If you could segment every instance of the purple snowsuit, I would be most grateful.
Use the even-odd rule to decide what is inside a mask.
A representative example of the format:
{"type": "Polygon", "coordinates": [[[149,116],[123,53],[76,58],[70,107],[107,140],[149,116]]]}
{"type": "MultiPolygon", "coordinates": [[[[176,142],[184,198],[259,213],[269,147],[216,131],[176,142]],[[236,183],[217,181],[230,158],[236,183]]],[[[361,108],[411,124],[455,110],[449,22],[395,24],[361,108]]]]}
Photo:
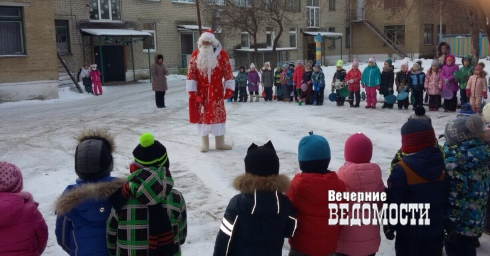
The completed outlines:
{"type": "Polygon", "coordinates": [[[443,83],[442,85],[442,89],[449,88],[452,92],[457,92],[459,88],[453,76],[455,72],[459,70],[458,66],[456,65],[455,64],[455,58],[453,54],[448,54],[445,59],[446,61],[446,65],[443,66],[440,75],[441,79],[443,83]],[[447,61],[448,58],[452,58],[452,63],[451,65],[447,65],[447,61]],[[449,82],[449,86],[445,84],[445,80],[446,78],[449,82]]]}
{"type": "Polygon", "coordinates": [[[258,85],[260,81],[260,79],[259,75],[257,71],[249,71],[247,75],[247,79],[249,84],[248,89],[250,91],[258,91],[259,89],[258,85]]]}

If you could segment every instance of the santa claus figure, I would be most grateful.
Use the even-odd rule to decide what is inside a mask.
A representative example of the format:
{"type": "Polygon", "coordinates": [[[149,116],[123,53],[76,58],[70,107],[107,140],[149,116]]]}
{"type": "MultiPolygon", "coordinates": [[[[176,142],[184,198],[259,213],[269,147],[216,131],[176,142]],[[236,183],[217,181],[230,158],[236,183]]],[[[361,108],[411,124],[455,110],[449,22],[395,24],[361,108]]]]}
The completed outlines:
{"type": "Polygon", "coordinates": [[[193,52],[189,63],[186,84],[186,89],[189,94],[189,111],[190,123],[197,123],[197,130],[202,139],[201,148],[201,152],[207,152],[209,149],[209,134],[215,135],[216,149],[230,150],[232,146],[225,144],[224,136],[226,131],[226,110],[224,104],[224,100],[233,96],[235,86],[235,82],[227,53],[221,49],[221,44],[216,38],[211,30],[206,30],[200,37],[198,41],[198,49],[193,52]]]}

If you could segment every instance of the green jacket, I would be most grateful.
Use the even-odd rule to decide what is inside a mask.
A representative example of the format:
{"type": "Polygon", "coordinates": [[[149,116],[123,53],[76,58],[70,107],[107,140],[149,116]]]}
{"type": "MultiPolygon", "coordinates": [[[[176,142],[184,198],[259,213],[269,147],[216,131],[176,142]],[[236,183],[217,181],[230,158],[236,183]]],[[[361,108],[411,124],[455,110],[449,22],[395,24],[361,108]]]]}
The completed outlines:
{"type": "Polygon", "coordinates": [[[459,71],[461,71],[465,73],[465,75],[463,81],[456,81],[459,82],[459,88],[462,89],[466,89],[467,83],[469,79],[469,77],[473,74],[474,68],[474,67],[470,65],[471,66],[466,67],[464,66],[459,69],[459,71]]]}
{"type": "Polygon", "coordinates": [[[239,72],[235,78],[235,82],[237,83],[239,87],[246,87],[247,85],[247,73],[245,72],[239,72]]]}

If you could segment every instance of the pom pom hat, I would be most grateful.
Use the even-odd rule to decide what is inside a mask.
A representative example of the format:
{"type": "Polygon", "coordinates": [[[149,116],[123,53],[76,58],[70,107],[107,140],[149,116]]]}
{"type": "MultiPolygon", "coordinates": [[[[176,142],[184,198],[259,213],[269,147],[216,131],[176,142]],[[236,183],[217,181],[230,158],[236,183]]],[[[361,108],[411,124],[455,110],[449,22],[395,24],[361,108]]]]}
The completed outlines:
{"type": "Polygon", "coordinates": [[[18,193],[22,191],[23,187],[23,179],[22,174],[18,167],[13,164],[7,162],[1,161],[0,162],[0,192],[18,193]]]}
{"type": "Polygon", "coordinates": [[[431,124],[424,120],[417,119],[413,119],[408,121],[403,125],[401,129],[402,141],[402,151],[408,154],[417,152],[429,147],[434,147],[436,142],[435,132],[431,124]]]}
{"type": "Polygon", "coordinates": [[[343,63],[344,64],[342,60],[338,60],[336,64],[337,67],[343,67],[343,63]]]}
{"type": "Polygon", "coordinates": [[[144,166],[158,166],[164,165],[168,169],[169,165],[169,161],[166,148],[162,145],[159,141],[155,140],[153,135],[149,133],[143,133],[140,138],[140,142],[138,145],[133,151],[134,160],[135,162],[144,166]]]}

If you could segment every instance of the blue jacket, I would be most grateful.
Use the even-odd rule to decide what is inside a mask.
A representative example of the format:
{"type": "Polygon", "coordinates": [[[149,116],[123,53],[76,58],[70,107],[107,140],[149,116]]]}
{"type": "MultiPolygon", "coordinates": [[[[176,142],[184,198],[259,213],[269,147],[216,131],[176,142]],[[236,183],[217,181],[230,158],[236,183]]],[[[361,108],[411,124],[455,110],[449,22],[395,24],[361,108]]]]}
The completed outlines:
{"type": "MultiPolygon", "coordinates": [[[[420,239],[432,239],[443,234],[444,228],[445,202],[447,198],[448,181],[446,176],[443,155],[438,147],[429,147],[415,153],[404,156],[401,161],[394,166],[393,170],[388,179],[387,201],[391,204],[412,203],[430,203],[430,208],[428,211],[430,221],[430,225],[410,225],[410,221],[412,216],[409,211],[402,216],[407,216],[408,222],[406,225],[399,224],[394,228],[398,236],[420,239]],[[402,164],[406,165],[405,169],[402,164]]],[[[415,219],[419,220],[420,210],[415,215],[415,219]]],[[[399,214],[398,219],[402,217],[399,214]]]]}
{"type": "Polygon", "coordinates": [[[445,217],[447,231],[454,230],[460,235],[478,237],[482,236],[483,221],[489,188],[489,161],[490,149],[479,139],[470,139],[458,145],[450,146],[446,144],[444,146],[446,157],[445,163],[449,180],[449,196],[447,202],[447,209],[445,217]]]}
{"type": "Polygon", "coordinates": [[[294,73],[294,69],[289,69],[289,67],[286,73],[287,80],[287,84],[288,86],[292,86],[293,84],[292,78],[293,78],[294,73]]]}
{"type": "Polygon", "coordinates": [[[106,235],[106,223],[112,207],[107,198],[118,188],[110,187],[107,184],[116,178],[108,176],[95,181],[88,181],[77,179],[76,184],[69,185],[58,200],[55,207],[58,216],[56,222],[56,235],[58,244],[71,256],[108,256],[109,252],[107,248],[106,235]],[[104,200],[97,201],[90,198],[99,198],[104,200]]]}
{"type": "Polygon", "coordinates": [[[261,255],[274,256],[281,256],[284,242],[284,238],[288,238],[293,236],[297,226],[296,218],[294,209],[290,201],[287,196],[283,194],[289,186],[289,178],[283,175],[274,175],[266,177],[260,177],[248,174],[244,174],[236,178],[232,185],[242,193],[233,197],[227,206],[216,241],[213,256],[257,256],[261,255]]]}
{"type": "Polygon", "coordinates": [[[361,84],[363,84],[368,87],[374,87],[378,85],[380,85],[380,81],[381,73],[379,68],[375,65],[371,66],[373,67],[367,66],[362,73],[361,82],[361,84]]]}

